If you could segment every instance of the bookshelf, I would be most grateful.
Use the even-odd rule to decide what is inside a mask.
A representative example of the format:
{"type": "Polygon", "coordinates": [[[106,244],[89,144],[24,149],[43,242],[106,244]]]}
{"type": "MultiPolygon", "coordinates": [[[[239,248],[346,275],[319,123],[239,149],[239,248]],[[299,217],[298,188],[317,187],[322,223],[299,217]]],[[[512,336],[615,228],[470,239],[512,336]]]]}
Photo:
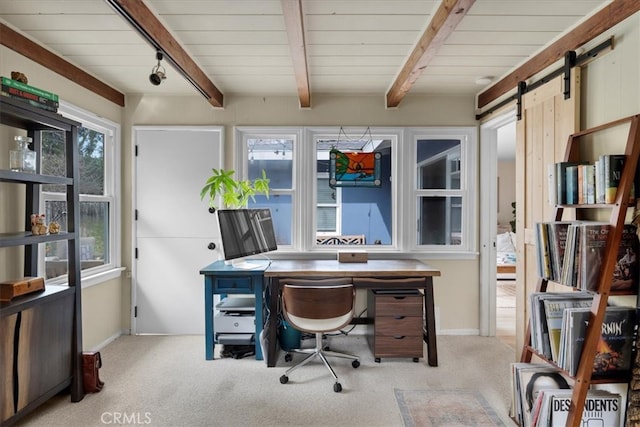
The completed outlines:
{"type": "MultiPolygon", "coordinates": [[[[0,302],[0,368],[6,375],[0,383],[0,424],[10,426],[58,393],[68,389],[72,403],[80,401],[84,396],[80,355],[82,351],[80,260],[79,251],[79,208],[77,128],[81,124],[55,113],[31,106],[24,102],[0,96],[0,124],[12,128],[23,130],[33,139],[34,148],[38,155],[35,173],[18,172],[3,168],[9,163],[0,166],[0,184],[25,187],[25,217],[24,228],[0,234],[0,248],[17,247],[24,255],[24,276],[38,276],[38,248],[40,244],[56,240],[67,241],[68,249],[68,285],[46,285],[43,291],[31,293],[0,302]],[[30,231],[30,213],[38,212],[40,205],[39,191],[41,184],[66,184],[66,232],[55,234],[33,235],[30,231]],[[41,175],[41,131],[60,131],[64,133],[66,168],[66,176],[41,175]]],[[[3,206],[3,214],[13,211],[22,212],[17,206],[3,206]]]]}
{"type": "MultiPolygon", "coordinates": [[[[628,196],[634,182],[640,154],[640,115],[634,115],[578,132],[569,136],[564,159],[567,162],[578,162],[584,159],[580,144],[585,138],[615,127],[627,125],[629,128],[625,145],[625,161],[614,203],[608,204],[571,205],[564,204],[555,206],[555,221],[562,221],[565,210],[576,210],[576,216],[580,216],[580,211],[584,209],[609,209],[609,231],[605,248],[605,253],[597,286],[591,306],[590,321],[587,328],[583,349],[575,376],[567,425],[577,427],[581,425],[581,419],[588,391],[592,383],[592,373],[596,350],[605,313],[611,291],[611,280],[613,276],[618,250],[629,205],[628,196]]],[[[529,322],[520,361],[530,363],[534,355],[547,362],[554,364],[531,347],[531,323],[529,322]]],[[[535,292],[546,292],[549,279],[539,278],[535,292]]],[[[609,382],[620,382],[613,379],[609,382]]]]}

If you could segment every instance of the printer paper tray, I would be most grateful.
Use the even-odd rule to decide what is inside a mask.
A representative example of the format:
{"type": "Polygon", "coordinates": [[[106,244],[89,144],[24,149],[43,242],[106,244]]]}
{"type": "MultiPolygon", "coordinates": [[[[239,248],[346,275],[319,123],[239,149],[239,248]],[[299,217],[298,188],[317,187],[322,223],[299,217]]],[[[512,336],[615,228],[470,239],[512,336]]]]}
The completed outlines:
{"type": "Polygon", "coordinates": [[[243,345],[254,344],[254,334],[217,334],[217,341],[219,344],[238,345],[243,345]]]}

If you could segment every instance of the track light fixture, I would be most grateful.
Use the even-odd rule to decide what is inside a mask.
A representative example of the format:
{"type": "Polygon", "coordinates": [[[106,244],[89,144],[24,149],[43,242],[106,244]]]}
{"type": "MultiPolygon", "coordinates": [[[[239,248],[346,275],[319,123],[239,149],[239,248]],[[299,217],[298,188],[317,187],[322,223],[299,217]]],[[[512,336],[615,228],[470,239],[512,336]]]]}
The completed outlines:
{"type": "Polygon", "coordinates": [[[156,58],[158,62],[156,66],[152,70],[151,74],[149,75],[149,79],[152,84],[156,86],[160,85],[162,80],[166,79],[166,73],[164,67],[162,67],[160,62],[163,58],[163,54],[159,51],[156,52],[156,58]]]}

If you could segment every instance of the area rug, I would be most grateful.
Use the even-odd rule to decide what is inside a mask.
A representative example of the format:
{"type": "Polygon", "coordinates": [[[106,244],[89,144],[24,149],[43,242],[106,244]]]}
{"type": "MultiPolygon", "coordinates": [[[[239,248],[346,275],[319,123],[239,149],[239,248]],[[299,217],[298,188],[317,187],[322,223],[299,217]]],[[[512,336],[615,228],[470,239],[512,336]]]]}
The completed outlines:
{"type": "Polygon", "coordinates": [[[405,427],[428,427],[473,426],[506,426],[479,392],[460,390],[403,390],[395,389],[395,394],[403,419],[405,427]]]}

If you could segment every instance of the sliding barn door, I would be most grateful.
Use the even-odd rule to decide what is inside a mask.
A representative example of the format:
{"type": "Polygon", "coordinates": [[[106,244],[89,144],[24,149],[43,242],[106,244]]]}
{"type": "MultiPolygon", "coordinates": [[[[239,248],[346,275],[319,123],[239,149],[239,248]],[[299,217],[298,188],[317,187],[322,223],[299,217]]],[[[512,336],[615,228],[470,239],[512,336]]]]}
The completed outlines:
{"type": "Polygon", "coordinates": [[[548,192],[547,165],[563,160],[569,135],[579,130],[580,80],[580,69],[576,66],[571,73],[571,97],[565,100],[564,94],[563,75],[522,96],[522,117],[517,123],[516,165],[517,271],[517,348],[522,348],[528,317],[528,295],[535,290],[538,280],[536,262],[535,223],[553,220],[554,208],[548,201],[548,192]]]}

